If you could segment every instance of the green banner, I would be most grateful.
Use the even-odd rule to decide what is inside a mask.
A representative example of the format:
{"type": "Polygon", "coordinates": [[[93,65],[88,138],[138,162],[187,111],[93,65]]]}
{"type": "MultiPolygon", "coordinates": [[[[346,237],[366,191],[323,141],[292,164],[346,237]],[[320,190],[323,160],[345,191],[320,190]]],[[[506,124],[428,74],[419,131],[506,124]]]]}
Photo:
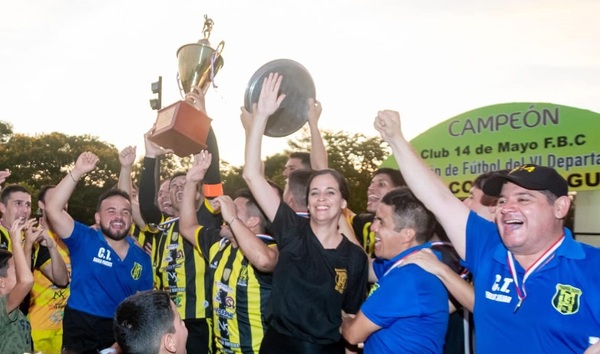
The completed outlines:
{"type": "MultiPolygon", "coordinates": [[[[521,165],[531,163],[555,168],[567,179],[571,191],[600,190],[600,114],[586,110],[548,103],[508,103],[488,106],[469,111],[449,119],[431,128],[410,141],[417,152],[433,171],[441,177],[456,196],[461,197],[467,196],[473,179],[485,172],[502,169],[511,169],[521,165]]],[[[380,166],[398,168],[395,159],[391,155],[380,166]]],[[[410,120],[402,123],[410,125],[410,120]]]]}

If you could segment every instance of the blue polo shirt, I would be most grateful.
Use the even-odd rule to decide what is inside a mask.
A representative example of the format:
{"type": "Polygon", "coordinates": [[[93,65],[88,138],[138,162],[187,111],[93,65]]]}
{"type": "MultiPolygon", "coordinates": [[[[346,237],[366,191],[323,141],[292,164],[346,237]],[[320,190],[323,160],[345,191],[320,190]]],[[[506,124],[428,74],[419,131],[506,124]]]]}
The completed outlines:
{"type": "Polygon", "coordinates": [[[362,304],[361,311],[369,320],[382,328],[369,336],[365,342],[364,354],[403,353],[442,353],[448,321],[448,294],[441,281],[435,276],[412,264],[392,269],[385,275],[395,262],[415,251],[424,248],[431,248],[431,244],[427,243],[406,250],[390,260],[376,259],[373,263],[373,268],[378,280],[366,301],[362,304]]]}
{"type": "Polygon", "coordinates": [[[139,291],[153,289],[152,267],[150,257],[140,247],[136,246],[132,238],[128,236],[126,239],[130,246],[125,258],[121,260],[105,239],[100,230],[97,230],[75,221],[75,226],[71,236],[63,240],[69,249],[71,261],[72,274],[70,288],[70,296],[67,303],[69,307],[85,313],[104,318],[112,318],[119,303],[127,297],[139,291]]]}
{"type": "MultiPolygon", "coordinates": [[[[484,219],[471,212],[467,223],[466,250],[465,266],[474,274],[475,298],[474,316],[475,320],[477,353],[515,352],[532,354],[563,353],[583,353],[589,345],[590,340],[600,336],[600,249],[575,241],[570,231],[565,228],[565,239],[549,261],[532,273],[525,282],[526,296],[517,312],[514,311],[519,301],[516,288],[508,265],[507,250],[502,243],[495,224],[484,219]]],[[[515,261],[518,282],[521,289],[525,270],[515,261]]]]}

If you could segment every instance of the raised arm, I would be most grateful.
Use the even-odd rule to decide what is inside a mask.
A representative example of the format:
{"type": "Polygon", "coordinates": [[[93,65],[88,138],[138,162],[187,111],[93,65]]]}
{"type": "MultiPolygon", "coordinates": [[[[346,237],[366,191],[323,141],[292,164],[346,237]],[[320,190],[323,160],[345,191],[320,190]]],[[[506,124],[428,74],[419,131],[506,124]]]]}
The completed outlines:
{"type": "Polygon", "coordinates": [[[136,146],[126,146],[119,154],[119,160],[121,165],[118,183],[118,188],[126,192],[130,195],[134,222],[140,229],[145,229],[146,224],[141,215],[139,199],[133,197],[134,188],[131,175],[132,171],[132,166],[136,157],[136,146]]]}
{"type": "Polygon", "coordinates": [[[270,73],[264,80],[261,90],[258,103],[253,110],[253,114],[250,122],[243,119],[249,119],[248,115],[242,114],[242,122],[246,131],[245,161],[243,177],[252,193],[268,219],[272,221],[274,218],[280,203],[280,198],[266,180],[264,176],[262,168],[261,153],[262,137],[264,133],[268,117],[276,111],[285,97],[285,94],[278,95],[282,80],[282,76],[276,73],[270,73]]]}
{"type": "Polygon", "coordinates": [[[2,185],[5,181],[11,174],[11,172],[7,169],[3,170],[0,170],[0,185],[2,185]]]}
{"type": "Polygon", "coordinates": [[[156,203],[158,176],[159,175],[160,157],[171,151],[166,150],[149,140],[150,134],[154,131],[154,127],[144,135],[145,147],[145,155],[142,170],[140,176],[138,197],[141,216],[146,224],[157,224],[161,222],[162,212],[156,203]]]}
{"type": "Polygon", "coordinates": [[[322,111],[322,106],[320,102],[312,98],[308,98],[308,123],[310,132],[311,142],[310,160],[312,170],[322,170],[328,168],[328,157],[326,148],[318,126],[318,121],[322,111]]]}
{"type": "Polygon", "coordinates": [[[186,175],[186,182],[183,191],[180,213],[179,214],[179,230],[186,240],[197,247],[196,230],[199,225],[196,213],[196,208],[198,189],[198,184],[202,182],[211,163],[212,157],[208,151],[202,151],[196,155],[195,154],[193,163],[186,175]]]}
{"type": "Polygon", "coordinates": [[[403,135],[401,129],[400,116],[398,112],[386,110],[378,112],[374,125],[380,133],[382,138],[389,143],[400,170],[408,186],[414,194],[436,217],[443,227],[460,257],[465,259],[465,250],[466,226],[469,210],[460,200],[456,198],[442,181],[420,158],[403,135]]]}
{"type": "Polygon", "coordinates": [[[238,246],[248,260],[254,267],[263,272],[272,272],[277,264],[279,252],[277,248],[268,246],[252,232],[244,222],[238,218],[234,202],[229,196],[224,195],[216,198],[220,205],[222,215],[224,219],[228,224],[236,240],[238,246]]]}
{"type": "Polygon", "coordinates": [[[99,160],[97,156],[91,152],[83,152],[78,158],[73,168],[61,181],[54,189],[50,190],[46,202],[46,209],[47,217],[53,229],[60,238],[69,238],[74,228],[74,221],[64,208],[73,192],[79,180],[87,173],[94,169],[99,160]]]}
{"type": "Polygon", "coordinates": [[[449,267],[437,258],[430,249],[423,249],[411,254],[405,258],[401,265],[402,266],[409,264],[416,264],[424,270],[434,275],[439,278],[447,289],[460,304],[472,312],[474,304],[474,290],[472,285],[461,277],[449,267]]]}
{"type": "Polygon", "coordinates": [[[53,237],[49,234],[48,230],[44,230],[41,235],[40,244],[48,249],[50,256],[50,262],[45,264],[40,270],[53,284],[59,287],[65,287],[70,283],[69,274],[63,258],[59,252],[57,245],[53,237]]]}
{"type": "MultiPolygon", "coordinates": [[[[212,159],[211,164],[206,173],[203,180],[203,189],[205,196],[211,198],[223,194],[220,171],[220,158],[217,139],[212,126],[210,126],[208,132],[206,142],[206,150],[211,153],[212,159]]],[[[205,114],[207,114],[204,93],[200,90],[195,90],[186,94],[186,100],[193,105],[199,110],[205,114]]]]}
{"type": "MultiPolygon", "coordinates": [[[[33,260],[34,247],[35,243],[39,241],[42,232],[44,231],[42,226],[38,224],[38,225],[33,224],[31,228],[23,229],[22,249],[24,253],[25,259],[29,260],[33,260]],[[25,232],[26,229],[29,232],[25,232]]],[[[34,269],[31,266],[30,269],[34,269]]]]}
{"type": "Polygon", "coordinates": [[[26,258],[22,247],[21,240],[22,230],[31,228],[35,222],[35,219],[31,219],[22,224],[21,225],[22,218],[17,218],[11,226],[9,233],[12,244],[12,250],[16,273],[16,286],[9,292],[6,304],[6,312],[9,313],[16,309],[24,299],[31,289],[33,285],[33,277],[30,266],[30,261],[26,258]]]}

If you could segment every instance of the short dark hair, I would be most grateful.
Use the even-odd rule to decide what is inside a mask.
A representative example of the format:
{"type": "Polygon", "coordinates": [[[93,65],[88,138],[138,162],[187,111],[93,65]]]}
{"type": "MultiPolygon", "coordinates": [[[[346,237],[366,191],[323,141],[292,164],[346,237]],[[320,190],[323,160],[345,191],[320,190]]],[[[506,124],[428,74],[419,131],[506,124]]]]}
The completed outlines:
{"type": "Polygon", "coordinates": [[[374,177],[380,174],[384,174],[388,176],[391,180],[395,188],[396,187],[406,186],[406,183],[401,173],[398,169],[388,168],[383,167],[385,168],[380,168],[373,173],[373,177],[374,177]]]}
{"type": "Polygon", "coordinates": [[[167,333],[175,333],[175,328],[173,324],[175,316],[172,309],[170,296],[166,291],[150,290],[146,290],[135,294],[128,297],[121,302],[117,308],[113,320],[113,331],[115,339],[125,354],[158,354],[160,349],[161,337],[167,333]]]}
{"type": "Polygon", "coordinates": [[[485,172],[477,176],[473,182],[472,183],[472,187],[479,188],[477,189],[483,190],[483,186],[487,180],[491,177],[496,175],[497,174],[507,174],[511,170],[507,169],[503,169],[501,170],[492,171],[488,172],[485,172]]]}
{"type": "Polygon", "coordinates": [[[408,187],[399,187],[390,191],[382,198],[381,203],[390,206],[394,213],[393,217],[394,221],[395,231],[399,231],[403,228],[411,228],[415,230],[416,234],[415,238],[418,243],[422,244],[430,240],[433,234],[436,220],[433,214],[426,208],[422,202],[415,197],[408,187]]]}
{"type": "Polygon", "coordinates": [[[45,198],[48,191],[49,190],[56,187],[55,185],[43,185],[40,189],[37,195],[37,201],[45,202],[45,198]]]}
{"type": "Polygon", "coordinates": [[[0,194],[0,200],[5,206],[9,199],[11,194],[17,192],[22,192],[30,195],[30,192],[23,186],[15,184],[11,184],[3,188],[0,194]]]}
{"type": "MultiPolygon", "coordinates": [[[[495,171],[485,172],[477,176],[472,183],[472,187],[476,188],[482,191],[487,180],[494,176],[498,174],[506,174],[511,170],[505,169],[495,171]]],[[[498,197],[494,196],[486,195],[488,194],[483,193],[482,198],[481,196],[480,204],[486,206],[495,206],[497,203],[498,197]]]]}
{"type": "Polygon", "coordinates": [[[8,273],[8,262],[11,257],[12,259],[12,253],[9,251],[5,249],[0,249],[0,277],[7,277],[8,273]]]}
{"type": "Polygon", "coordinates": [[[169,183],[174,179],[178,177],[183,176],[185,177],[187,174],[186,172],[182,171],[177,171],[179,172],[175,172],[169,179],[168,177],[169,183]]]}
{"type": "Polygon", "coordinates": [[[312,171],[312,172],[307,184],[306,197],[308,202],[308,195],[310,192],[310,186],[315,177],[323,175],[330,175],[337,181],[339,190],[343,199],[349,202],[349,189],[345,178],[339,171],[332,169],[325,169],[321,170],[312,171]]]}
{"type": "Polygon", "coordinates": [[[290,160],[292,158],[300,159],[302,164],[305,169],[311,169],[310,153],[306,152],[291,152],[289,156],[290,160]]]}
{"type": "Polygon", "coordinates": [[[291,171],[288,177],[288,190],[293,197],[297,205],[305,208],[307,205],[307,191],[310,179],[314,170],[306,169],[298,170],[291,171]]]}
{"type": "Polygon", "coordinates": [[[247,188],[242,188],[235,192],[235,198],[243,198],[247,200],[246,207],[249,213],[249,216],[254,216],[259,217],[260,221],[259,229],[260,228],[260,233],[265,232],[268,222],[266,217],[263,211],[259,206],[250,190],[247,188]]]}
{"type": "Polygon", "coordinates": [[[120,189],[114,188],[113,188],[106,191],[99,196],[96,208],[97,211],[100,211],[102,202],[108,198],[115,196],[120,196],[131,202],[131,199],[128,193],[120,189]]]}

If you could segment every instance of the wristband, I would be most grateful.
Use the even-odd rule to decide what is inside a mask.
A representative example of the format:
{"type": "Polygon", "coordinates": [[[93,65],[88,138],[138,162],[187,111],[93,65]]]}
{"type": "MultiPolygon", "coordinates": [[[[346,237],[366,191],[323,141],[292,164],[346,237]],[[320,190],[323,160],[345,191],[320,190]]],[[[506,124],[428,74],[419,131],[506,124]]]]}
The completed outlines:
{"type": "Polygon", "coordinates": [[[78,179],[77,181],[72,174],[72,173],[70,170],[68,173],[69,175],[76,184],[78,183],[78,179]]]}

